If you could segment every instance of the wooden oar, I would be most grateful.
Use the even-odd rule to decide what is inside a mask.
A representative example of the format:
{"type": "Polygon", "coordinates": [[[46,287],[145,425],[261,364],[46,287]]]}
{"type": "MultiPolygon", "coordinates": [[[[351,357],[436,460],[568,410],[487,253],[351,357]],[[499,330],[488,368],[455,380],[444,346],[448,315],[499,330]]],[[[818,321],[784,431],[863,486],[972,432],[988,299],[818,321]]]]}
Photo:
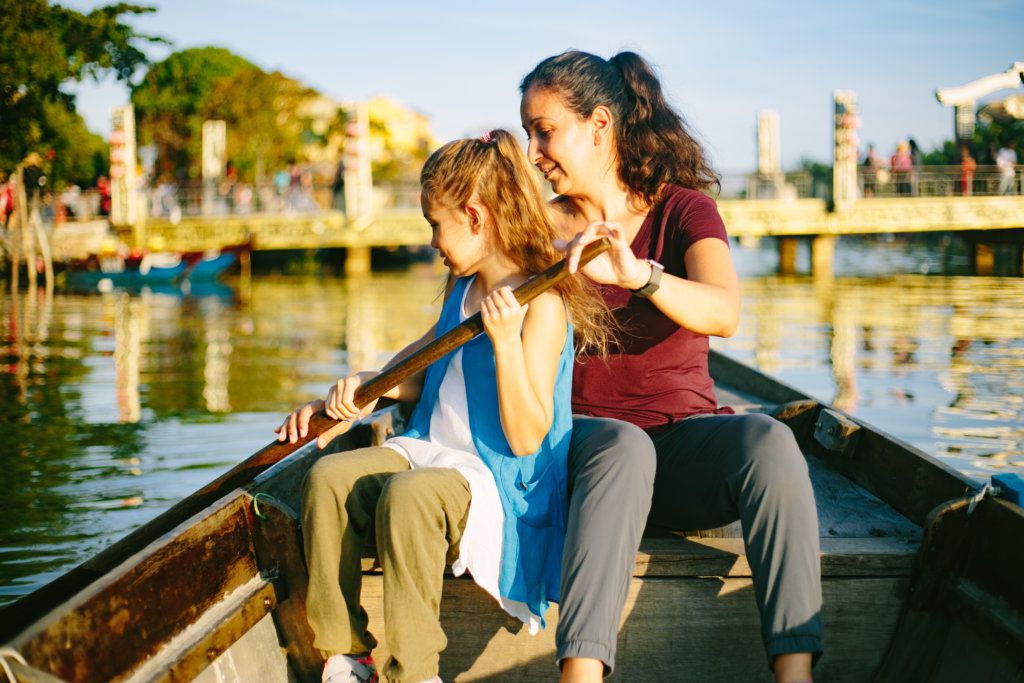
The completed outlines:
{"type": "MultiPolygon", "coordinates": [[[[44,612],[58,605],[160,536],[233,490],[249,483],[259,474],[297,450],[326,430],[339,423],[320,412],[312,416],[306,436],[293,443],[274,441],[204,487],[192,494],[84,563],[74,568],[40,589],[0,609],[0,642],[17,632],[44,612]]],[[[361,408],[378,399],[392,388],[471,339],[483,331],[481,316],[477,313],[456,327],[359,387],[356,392],[355,403],[361,408]]],[[[564,259],[513,290],[519,303],[527,303],[569,276],[564,259]]],[[[579,262],[581,267],[609,248],[610,244],[605,238],[585,246],[579,262]]]]}

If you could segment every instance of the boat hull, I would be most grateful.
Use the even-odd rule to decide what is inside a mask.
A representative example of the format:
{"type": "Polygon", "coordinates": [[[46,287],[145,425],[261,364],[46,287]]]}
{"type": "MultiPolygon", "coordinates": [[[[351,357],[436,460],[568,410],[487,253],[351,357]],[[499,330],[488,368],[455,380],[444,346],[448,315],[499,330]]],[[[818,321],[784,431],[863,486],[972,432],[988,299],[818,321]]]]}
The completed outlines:
{"type": "MultiPolygon", "coordinates": [[[[821,681],[964,680],[967,670],[992,672],[992,680],[1020,680],[1024,666],[1024,592],[1018,579],[1024,559],[1024,511],[992,497],[982,499],[970,517],[959,494],[976,492],[971,482],[921,453],[754,371],[715,355],[712,364],[722,401],[741,411],[771,411],[793,429],[807,458],[815,491],[822,534],[821,558],[825,652],[814,672],[821,681]]],[[[86,572],[61,586],[59,600],[31,596],[0,614],[20,620],[3,639],[28,659],[30,669],[17,664],[27,681],[54,674],[64,680],[203,680],[316,681],[322,664],[305,620],[306,577],[296,514],[302,477],[322,454],[377,443],[401,429],[402,416],[392,407],[320,451],[308,444],[254,479],[181,519],[153,520],[155,536],[139,531],[131,542],[93,564],[97,579],[86,572]]],[[[750,574],[737,524],[721,529],[685,534],[649,529],[638,553],[620,630],[615,680],[770,681],[750,574]]],[[[469,579],[446,576],[440,615],[449,643],[441,658],[441,676],[447,680],[550,680],[555,676],[554,646],[557,606],[550,612],[548,629],[532,637],[469,579]]],[[[373,657],[382,664],[389,653],[382,618],[382,578],[370,547],[364,560],[363,603],[380,644],[373,657]]]]}

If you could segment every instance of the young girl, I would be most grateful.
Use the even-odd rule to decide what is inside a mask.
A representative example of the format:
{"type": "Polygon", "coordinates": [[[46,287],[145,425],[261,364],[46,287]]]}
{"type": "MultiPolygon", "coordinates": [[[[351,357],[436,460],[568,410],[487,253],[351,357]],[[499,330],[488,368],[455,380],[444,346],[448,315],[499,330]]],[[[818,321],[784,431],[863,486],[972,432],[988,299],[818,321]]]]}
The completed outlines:
{"type": "MultiPolygon", "coordinates": [[[[384,669],[389,681],[434,681],[446,639],[439,623],[442,576],[448,560],[457,575],[468,569],[477,583],[533,631],[542,626],[549,601],[557,601],[566,512],[566,460],[571,428],[570,400],[574,326],[581,348],[602,350],[609,329],[607,311],[574,277],[521,307],[511,290],[558,259],[552,243],[556,236],[537,181],[513,135],[499,129],[478,139],[460,139],[441,148],[428,159],[421,174],[423,212],[432,229],[432,246],[439,251],[452,276],[438,323],[391,362],[411,353],[480,310],[486,332],[385,395],[398,400],[418,400],[406,433],[380,446],[322,457],[312,468],[303,485],[302,522],[310,581],[306,609],[317,647],[327,656],[323,681],[377,680],[369,654],[377,642],[367,630],[367,614],[360,605],[360,554],[367,531],[375,526],[377,550],[384,577],[384,618],[390,657],[384,669]]],[[[338,381],[324,401],[316,401],[293,413],[278,431],[281,441],[305,434],[310,414],[323,407],[332,419],[353,420],[372,411],[372,404],[359,411],[353,404],[355,388],[378,373],[363,372],[338,381]]],[[[317,441],[321,447],[333,436],[329,431],[317,441]]]]}

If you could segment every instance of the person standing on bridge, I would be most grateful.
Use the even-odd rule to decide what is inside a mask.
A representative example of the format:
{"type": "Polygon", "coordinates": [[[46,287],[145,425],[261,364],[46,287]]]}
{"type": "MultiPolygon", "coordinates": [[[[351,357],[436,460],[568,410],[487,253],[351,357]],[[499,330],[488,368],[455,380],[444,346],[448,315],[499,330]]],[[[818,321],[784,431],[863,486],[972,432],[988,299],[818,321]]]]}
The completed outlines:
{"type": "Polygon", "coordinates": [[[966,144],[961,145],[961,175],[960,179],[962,196],[971,196],[973,193],[973,187],[974,177],[977,165],[976,160],[972,157],[969,146],[966,144]]]}
{"type": "Polygon", "coordinates": [[[999,150],[996,156],[996,162],[999,172],[999,195],[1010,195],[1015,194],[1016,166],[1018,159],[1015,149],[1015,142],[1011,139],[1004,147],[999,150]]]}
{"type": "Polygon", "coordinates": [[[924,156],[918,144],[913,137],[908,138],[909,153],[911,161],[911,171],[910,176],[911,196],[919,196],[920,192],[920,180],[921,170],[924,163],[924,156]]]}
{"type": "Polygon", "coordinates": [[[868,144],[867,151],[862,165],[863,185],[863,196],[866,198],[874,197],[877,191],[879,180],[878,173],[883,167],[882,161],[878,156],[873,144],[868,144]]]}
{"type": "Polygon", "coordinates": [[[528,156],[557,194],[551,205],[572,270],[586,244],[605,236],[613,248],[580,271],[595,282],[625,332],[608,358],[579,358],[573,380],[574,422],[569,456],[570,502],[556,643],[563,681],[599,681],[615,667],[617,632],[645,522],[677,530],[711,529],[741,520],[770,668],[780,682],[810,681],[813,655],[821,652],[821,593],[817,514],[807,465],[789,428],[765,414],[738,415],[718,406],[708,368],[709,336],[732,336],[739,322],[740,295],[726,230],[714,201],[704,192],[718,186],[718,178],[679,114],[669,106],[650,64],[633,52],[622,52],[607,60],[575,49],[543,60],[520,82],[522,124],[529,137],[528,156]]]}
{"type": "Polygon", "coordinates": [[[900,140],[895,151],[890,160],[890,164],[893,180],[895,184],[897,194],[901,196],[908,196],[911,192],[911,176],[913,172],[913,164],[908,143],[900,140]]]}

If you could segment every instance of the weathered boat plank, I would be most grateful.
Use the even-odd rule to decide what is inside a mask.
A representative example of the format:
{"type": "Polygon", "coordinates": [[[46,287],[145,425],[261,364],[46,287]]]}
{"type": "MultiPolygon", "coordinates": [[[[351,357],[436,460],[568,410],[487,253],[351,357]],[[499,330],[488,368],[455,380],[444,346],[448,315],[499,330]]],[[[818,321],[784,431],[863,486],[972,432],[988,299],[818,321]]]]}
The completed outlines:
{"type": "MultiPolygon", "coordinates": [[[[750,577],[751,571],[745,553],[742,539],[667,538],[645,538],[641,544],[634,573],[635,577],[695,577],[699,576],[750,577]]],[[[915,539],[882,538],[821,538],[821,569],[823,577],[884,576],[910,576],[919,544],[915,539]]]]}
{"type": "Polygon", "coordinates": [[[209,666],[211,662],[227,651],[244,635],[276,607],[276,598],[273,585],[255,575],[247,585],[240,588],[205,613],[184,632],[160,649],[156,655],[148,660],[125,679],[126,683],[184,683],[192,680],[209,666]]]}
{"type": "Polygon", "coordinates": [[[1024,510],[1007,502],[990,498],[979,502],[972,513],[970,498],[961,498],[940,506],[929,517],[910,596],[878,677],[880,681],[1024,680],[1024,589],[1021,578],[1024,567],[1024,510]]]}
{"type": "Polygon", "coordinates": [[[855,444],[848,450],[834,451],[829,443],[822,443],[815,435],[822,406],[812,400],[800,399],[789,404],[782,404],[773,414],[792,428],[803,453],[817,458],[829,469],[864,488],[916,524],[923,524],[925,517],[938,504],[978,488],[977,483],[920,450],[852,417],[844,415],[844,420],[854,422],[860,426],[855,444]]]}
{"type": "MultiPolygon", "coordinates": [[[[619,636],[616,681],[678,680],[769,681],[771,677],[760,641],[759,622],[749,578],[689,578],[633,580],[619,636]]],[[[448,647],[441,655],[441,676],[446,680],[467,681],[490,680],[512,681],[551,680],[554,673],[554,630],[558,609],[553,607],[548,628],[533,637],[469,580],[449,579],[445,583],[441,609],[442,623],[448,637],[448,647]]],[[[870,680],[896,625],[908,578],[836,578],[823,580],[824,606],[823,617],[825,633],[843,634],[828,642],[828,655],[815,671],[820,680],[860,682],[870,680]]],[[[382,627],[382,580],[378,574],[364,577],[363,592],[371,628],[381,644],[373,655],[382,664],[387,655],[386,635],[382,627]]]]}
{"type": "Polygon", "coordinates": [[[257,571],[243,502],[240,498],[226,502],[196,519],[186,522],[176,535],[171,534],[128,561],[77,596],[71,604],[45,618],[13,642],[14,646],[33,665],[70,681],[111,680],[136,667],[221,600],[223,596],[250,581],[257,571]],[[81,648],[86,642],[90,651],[102,656],[86,656],[81,648]]]}
{"type": "Polygon", "coordinates": [[[910,538],[921,539],[921,527],[900,514],[887,503],[828,467],[819,459],[813,456],[806,456],[816,502],[821,537],[850,537],[855,538],[878,537],[910,538]]]}
{"type": "Polygon", "coordinates": [[[314,678],[297,678],[290,668],[276,630],[274,620],[268,615],[238,640],[229,650],[222,654],[194,679],[195,683],[299,683],[303,681],[318,682],[320,678],[319,670],[314,678]]]}
{"type": "Polygon", "coordinates": [[[297,521],[291,511],[284,508],[278,503],[264,499],[257,502],[258,516],[254,514],[253,525],[257,560],[263,575],[272,578],[277,589],[278,604],[274,612],[274,619],[277,629],[286,648],[289,660],[299,677],[304,680],[317,680],[322,670],[322,658],[313,645],[314,636],[306,617],[306,602],[308,578],[297,521]]]}

